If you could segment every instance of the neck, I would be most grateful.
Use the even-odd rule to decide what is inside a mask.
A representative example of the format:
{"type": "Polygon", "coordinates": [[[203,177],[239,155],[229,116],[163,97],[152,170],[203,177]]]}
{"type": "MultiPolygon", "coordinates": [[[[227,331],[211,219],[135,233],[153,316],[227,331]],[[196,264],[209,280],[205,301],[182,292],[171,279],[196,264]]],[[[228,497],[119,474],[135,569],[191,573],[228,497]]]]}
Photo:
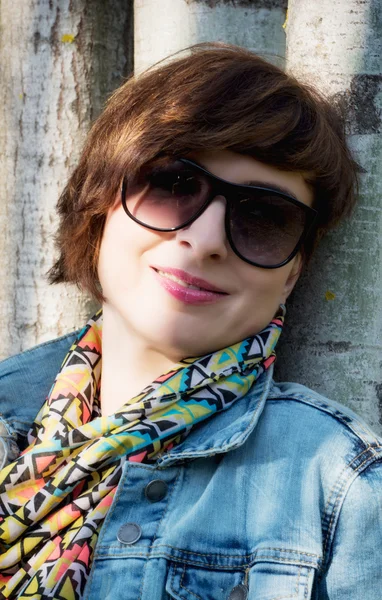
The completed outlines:
{"type": "Polygon", "coordinates": [[[106,303],[103,307],[102,344],[101,408],[102,415],[106,416],[114,413],[129,400],[138,394],[158,376],[170,370],[175,362],[151,347],[134,331],[130,329],[126,323],[116,311],[106,303]]]}

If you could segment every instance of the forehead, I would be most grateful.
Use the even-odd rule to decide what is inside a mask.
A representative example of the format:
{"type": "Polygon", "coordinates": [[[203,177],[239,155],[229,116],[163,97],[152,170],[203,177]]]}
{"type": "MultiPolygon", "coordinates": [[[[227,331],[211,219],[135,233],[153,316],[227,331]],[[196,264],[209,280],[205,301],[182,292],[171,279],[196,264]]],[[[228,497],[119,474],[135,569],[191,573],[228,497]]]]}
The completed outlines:
{"type": "Polygon", "coordinates": [[[281,170],[272,165],[261,162],[252,157],[240,154],[227,150],[218,151],[192,152],[186,156],[195,161],[215,175],[232,183],[254,185],[263,185],[269,187],[275,186],[281,188],[284,192],[296,197],[298,200],[312,207],[314,195],[313,188],[306,180],[303,173],[281,170]]]}

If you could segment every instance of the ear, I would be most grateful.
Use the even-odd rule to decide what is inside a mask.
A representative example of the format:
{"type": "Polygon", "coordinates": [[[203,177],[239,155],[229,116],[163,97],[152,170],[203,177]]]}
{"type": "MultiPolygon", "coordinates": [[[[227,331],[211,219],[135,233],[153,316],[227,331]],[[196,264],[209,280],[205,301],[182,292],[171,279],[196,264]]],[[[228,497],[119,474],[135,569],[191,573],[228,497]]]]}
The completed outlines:
{"type": "Polygon", "coordinates": [[[303,261],[302,257],[299,252],[295,257],[292,262],[291,261],[292,266],[284,286],[283,294],[282,303],[285,303],[288,297],[292,291],[301,273],[303,265],[303,261]]]}

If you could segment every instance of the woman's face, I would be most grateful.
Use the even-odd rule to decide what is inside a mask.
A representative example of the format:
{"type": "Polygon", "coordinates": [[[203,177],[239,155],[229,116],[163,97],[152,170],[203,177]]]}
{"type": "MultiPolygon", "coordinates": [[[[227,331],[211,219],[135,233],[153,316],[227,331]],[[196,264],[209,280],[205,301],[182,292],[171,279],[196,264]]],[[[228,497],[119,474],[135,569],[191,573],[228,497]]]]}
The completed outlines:
{"type": "MultiPolygon", "coordinates": [[[[192,356],[199,356],[230,345],[258,332],[266,326],[277,311],[279,304],[285,302],[298,277],[301,263],[299,255],[286,265],[276,269],[265,269],[253,266],[240,259],[232,250],[226,237],[224,222],[226,202],[223,196],[217,196],[203,213],[189,226],[175,232],[158,232],[142,227],[127,216],[119,200],[108,213],[101,245],[99,263],[99,276],[108,309],[114,313],[123,328],[149,347],[174,360],[192,356]],[[207,282],[226,293],[211,296],[210,301],[198,303],[191,291],[185,292],[186,287],[157,272],[165,272],[170,269],[177,269],[207,282]]],[[[243,183],[253,180],[272,186],[274,184],[287,189],[301,201],[308,205],[312,205],[313,193],[301,174],[282,171],[249,157],[228,151],[192,153],[189,157],[217,176],[234,183],[243,183]]]]}

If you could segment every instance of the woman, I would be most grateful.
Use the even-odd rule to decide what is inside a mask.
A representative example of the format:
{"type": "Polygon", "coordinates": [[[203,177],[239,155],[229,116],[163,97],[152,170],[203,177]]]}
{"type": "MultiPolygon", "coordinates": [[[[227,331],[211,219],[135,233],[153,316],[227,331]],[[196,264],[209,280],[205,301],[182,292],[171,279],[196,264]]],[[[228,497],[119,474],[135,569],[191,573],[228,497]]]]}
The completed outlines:
{"type": "Polygon", "coordinates": [[[283,326],[285,303],[318,239],[353,209],[357,167],[348,151],[338,114],[319,94],[245,49],[208,43],[194,48],[190,54],[125,83],[113,96],[92,129],[78,166],[59,200],[60,226],[57,239],[60,256],[50,274],[51,282],[74,282],[100,300],[103,309],[79,331],[2,362],[3,445],[7,453],[1,475],[1,594],[5,598],[160,600],[166,598],[184,599],[275,600],[281,598],[347,600],[379,598],[382,579],[378,550],[381,544],[382,450],[380,441],[356,415],[299,384],[276,384],[272,378],[274,349],[283,326]]]}

